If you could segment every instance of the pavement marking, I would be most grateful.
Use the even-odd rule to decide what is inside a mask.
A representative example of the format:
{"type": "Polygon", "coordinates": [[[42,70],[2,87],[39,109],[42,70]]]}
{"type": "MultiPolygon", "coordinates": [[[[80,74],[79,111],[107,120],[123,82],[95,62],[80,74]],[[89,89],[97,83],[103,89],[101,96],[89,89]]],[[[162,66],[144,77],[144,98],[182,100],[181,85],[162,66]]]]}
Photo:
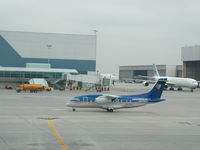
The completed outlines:
{"type": "Polygon", "coordinates": [[[38,117],[38,119],[49,120],[60,119],[57,117],[38,117]]]}
{"type": "Polygon", "coordinates": [[[48,120],[48,123],[52,130],[57,140],[60,145],[62,150],[69,150],[68,147],[64,142],[62,138],[54,125],[52,121],[53,120],[48,120]]]}

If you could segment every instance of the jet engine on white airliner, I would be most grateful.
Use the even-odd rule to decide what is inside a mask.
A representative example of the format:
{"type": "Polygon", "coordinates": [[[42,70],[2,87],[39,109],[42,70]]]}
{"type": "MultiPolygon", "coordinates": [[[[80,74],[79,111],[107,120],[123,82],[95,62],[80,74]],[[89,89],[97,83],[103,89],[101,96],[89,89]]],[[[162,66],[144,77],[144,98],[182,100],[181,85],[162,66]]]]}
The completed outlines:
{"type": "Polygon", "coordinates": [[[141,84],[143,84],[143,86],[149,86],[149,82],[145,81],[141,84]]]}

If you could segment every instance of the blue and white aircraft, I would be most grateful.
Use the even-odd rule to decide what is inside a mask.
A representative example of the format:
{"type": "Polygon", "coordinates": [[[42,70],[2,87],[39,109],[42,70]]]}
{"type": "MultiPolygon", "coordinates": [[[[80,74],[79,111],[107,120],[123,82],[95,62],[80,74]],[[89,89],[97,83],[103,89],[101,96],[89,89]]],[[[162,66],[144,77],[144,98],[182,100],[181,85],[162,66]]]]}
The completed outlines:
{"type": "Polygon", "coordinates": [[[161,97],[166,81],[166,79],[159,79],[152,89],[147,93],[135,95],[128,95],[120,96],[107,94],[99,95],[84,95],[75,97],[72,99],[67,103],[66,102],[66,106],[71,107],[74,112],[76,109],[77,108],[99,108],[107,110],[109,112],[113,112],[114,109],[126,108],[137,107],[143,106],[147,104],[151,104],[163,101],[166,99],[161,99],[161,97]]]}

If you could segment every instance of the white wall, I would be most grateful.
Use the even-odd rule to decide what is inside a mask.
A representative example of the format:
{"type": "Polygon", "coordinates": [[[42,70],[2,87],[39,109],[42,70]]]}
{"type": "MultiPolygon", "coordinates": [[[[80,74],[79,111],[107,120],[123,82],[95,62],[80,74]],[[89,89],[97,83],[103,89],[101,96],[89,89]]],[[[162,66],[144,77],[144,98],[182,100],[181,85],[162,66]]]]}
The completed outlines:
{"type": "Polygon", "coordinates": [[[44,33],[24,32],[4,31],[0,31],[0,35],[19,53],[22,57],[31,58],[43,58],[64,59],[68,59],[89,60],[95,60],[96,58],[95,43],[95,35],[84,35],[66,34],[44,33]],[[49,48],[48,48],[47,44],[53,46],[49,48]]]}
{"type": "Polygon", "coordinates": [[[182,46],[181,53],[181,57],[182,61],[189,61],[200,60],[200,46],[196,45],[198,46],[183,47],[182,46]]]}
{"type": "Polygon", "coordinates": [[[176,77],[176,65],[167,65],[166,68],[166,76],[175,77],[176,77]]]}

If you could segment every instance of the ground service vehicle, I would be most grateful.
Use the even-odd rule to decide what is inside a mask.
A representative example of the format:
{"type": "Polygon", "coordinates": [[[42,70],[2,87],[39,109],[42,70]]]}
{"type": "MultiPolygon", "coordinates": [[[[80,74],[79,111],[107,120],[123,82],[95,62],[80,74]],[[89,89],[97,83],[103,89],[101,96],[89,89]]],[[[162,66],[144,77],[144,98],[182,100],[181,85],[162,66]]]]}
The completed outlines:
{"type": "Polygon", "coordinates": [[[42,91],[47,90],[45,91],[50,91],[53,89],[50,87],[46,87],[40,84],[21,84],[20,86],[16,88],[16,91],[19,92],[24,91],[28,91],[33,92],[42,91]]]}
{"type": "Polygon", "coordinates": [[[48,87],[44,86],[44,90],[47,91],[52,91],[54,89],[52,87],[48,87]]]}

